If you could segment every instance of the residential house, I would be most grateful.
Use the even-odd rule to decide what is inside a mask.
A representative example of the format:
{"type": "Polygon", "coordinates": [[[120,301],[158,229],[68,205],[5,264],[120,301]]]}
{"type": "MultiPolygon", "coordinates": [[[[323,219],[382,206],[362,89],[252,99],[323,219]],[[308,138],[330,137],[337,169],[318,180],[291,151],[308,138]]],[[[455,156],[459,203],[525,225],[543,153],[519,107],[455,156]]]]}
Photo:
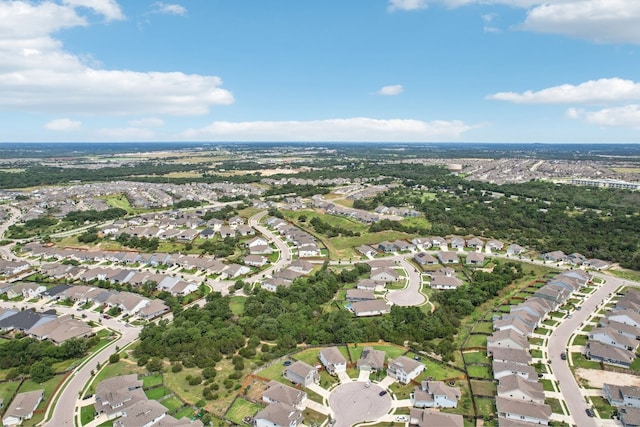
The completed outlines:
{"type": "Polygon", "coordinates": [[[29,335],[37,339],[42,340],[47,339],[55,344],[61,344],[70,339],[87,337],[94,334],[92,328],[83,322],[72,318],[71,315],[65,315],[58,318],[31,328],[27,331],[29,335]]]}
{"type": "Polygon", "coordinates": [[[530,337],[535,329],[532,325],[526,323],[518,317],[510,318],[501,317],[493,320],[493,327],[495,331],[499,330],[512,329],[521,334],[530,337]]]}
{"type": "Polygon", "coordinates": [[[384,351],[380,350],[377,350],[372,347],[365,347],[362,352],[361,356],[358,360],[356,364],[357,368],[361,370],[374,372],[381,371],[384,367],[384,363],[386,355],[384,351]]]}
{"type": "Polygon", "coordinates": [[[415,360],[405,356],[400,356],[389,362],[387,370],[388,375],[403,384],[407,384],[419,376],[425,370],[425,365],[415,360]]]}
{"type": "Polygon", "coordinates": [[[585,348],[585,355],[588,359],[618,366],[629,368],[635,357],[635,353],[628,350],[601,343],[596,341],[587,341],[585,348]]]}
{"type": "Polygon", "coordinates": [[[386,282],[393,282],[399,280],[399,275],[397,271],[392,268],[384,267],[379,268],[372,268],[370,274],[370,279],[374,280],[386,282]]]}
{"type": "Polygon", "coordinates": [[[622,407],[620,406],[628,406],[638,408],[640,408],[640,387],[628,385],[617,385],[606,383],[603,386],[603,390],[604,396],[612,406],[622,407]]]}
{"type": "Polygon", "coordinates": [[[473,249],[480,250],[482,249],[484,245],[484,241],[478,237],[474,237],[469,239],[466,242],[466,246],[473,249]]]}
{"type": "Polygon", "coordinates": [[[355,288],[357,289],[348,289],[346,293],[346,300],[351,302],[358,301],[375,300],[376,298],[374,292],[369,290],[364,290],[355,288]]]}
{"type": "Polygon", "coordinates": [[[411,401],[414,407],[421,408],[455,408],[461,396],[460,388],[447,386],[443,381],[422,381],[420,386],[416,386],[415,391],[410,394],[411,401]]]}
{"type": "Polygon", "coordinates": [[[271,381],[267,384],[267,388],[262,395],[262,400],[268,403],[281,403],[296,407],[302,406],[307,397],[307,393],[303,391],[289,386],[276,381],[271,381]]]}
{"type": "Polygon", "coordinates": [[[520,255],[524,253],[525,249],[525,248],[519,245],[515,244],[510,244],[507,249],[507,254],[510,255],[520,255]]]}
{"type": "Polygon", "coordinates": [[[466,257],[466,264],[469,265],[481,266],[483,265],[485,260],[485,256],[483,253],[479,252],[469,252],[466,257]]]}
{"type": "Polygon", "coordinates": [[[529,344],[526,337],[512,329],[506,329],[499,331],[495,331],[492,335],[487,338],[487,348],[489,349],[495,347],[510,348],[524,350],[529,350],[529,344]]]}
{"type": "Polygon", "coordinates": [[[375,256],[377,254],[377,250],[372,247],[368,245],[362,245],[355,249],[359,252],[359,253],[363,255],[371,258],[375,256]]]}
{"type": "Polygon", "coordinates": [[[328,373],[332,375],[336,375],[340,372],[346,372],[346,366],[347,362],[345,358],[336,346],[332,347],[325,348],[320,351],[319,356],[320,360],[328,373]]]}
{"type": "Polygon", "coordinates": [[[465,246],[465,239],[459,236],[454,236],[449,239],[449,247],[453,249],[463,250],[465,246]]]}
{"type": "Polygon", "coordinates": [[[632,407],[624,407],[619,409],[619,417],[623,427],[640,427],[640,409],[632,407]]]}
{"type": "Polygon", "coordinates": [[[567,256],[564,252],[560,251],[553,251],[543,254],[541,256],[544,261],[552,262],[561,264],[567,261],[567,256]]]}
{"type": "Polygon", "coordinates": [[[11,299],[20,296],[24,297],[26,299],[30,299],[40,297],[46,290],[45,286],[30,282],[20,282],[13,285],[7,292],[7,297],[11,299]]]}
{"type": "Polygon", "coordinates": [[[287,280],[280,278],[267,278],[262,281],[261,288],[268,291],[272,292],[276,292],[277,289],[280,285],[286,288],[292,285],[292,281],[287,280]]]}
{"type": "Polygon", "coordinates": [[[386,241],[378,244],[377,249],[382,252],[387,253],[392,253],[398,250],[398,247],[392,242],[386,241]]]}
{"type": "Polygon", "coordinates": [[[248,255],[243,258],[243,261],[246,265],[254,267],[260,267],[264,266],[267,262],[268,261],[267,257],[260,255],[248,255]]]}
{"type": "Polygon", "coordinates": [[[321,251],[317,246],[315,243],[313,244],[305,244],[298,247],[298,253],[299,257],[303,258],[308,257],[316,257],[321,256],[321,251]]]}
{"type": "Polygon", "coordinates": [[[432,244],[431,239],[427,238],[419,237],[411,240],[411,243],[415,245],[415,246],[423,249],[427,249],[431,248],[432,244]]]}
{"type": "Polygon", "coordinates": [[[609,327],[617,333],[636,340],[640,340],[640,329],[632,325],[622,323],[610,320],[605,317],[600,321],[600,325],[609,327]]]}
{"type": "Polygon", "coordinates": [[[519,375],[513,374],[500,378],[498,386],[497,395],[501,397],[543,404],[545,400],[545,396],[542,384],[536,381],[530,381],[525,379],[519,375]]]}
{"type": "Polygon", "coordinates": [[[552,413],[551,408],[549,405],[542,403],[529,402],[521,399],[512,399],[498,396],[496,399],[496,404],[498,415],[508,420],[512,420],[528,422],[538,424],[548,425],[548,423],[552,413]]]}
{"type": "Polygon", "coordinates": [[[281,403],[272,403],[265,408],[259,411],[253,418],[254,425],[257,427],[295,427],[303,423],[303,416],[301,411],[292,406],[281,403]]]}
{"type": "Polygon", "coordinates": [[[293,261],[292,261],[288,268],[294,271],[296,271],[305,275],[311,273],[314,267],[314,266],[311,262],[301,259],[297,259],[293,261]]]}
{"type": "Polygon", "coordinates": [[[256,236],[245,243],[245,246],[251,248],[251,247],[260,246],[267,246],[269,245],[269,241],[268,241],[262,237],[258,236],[256,236]]]}
{"type": "Polygon", "coordinates": [[[157,426],[159,422],[167,415],[168,409],[156,400],[140,400],[124,409],[120,418],[116,419],[113,423],[113,427],[146,427],[157,426]]]}
{"type": "Polygon", "coordinates": [[[139,401],[147,399],[142,388],[142,381],[137,379],[137,374],[130,374],[110,378],[103,380],[96,386],[94,407],[97,414],[105,414],[109,420],[122,415],[123,410],[139,401]]]}
{"type": "Polygon", "coordinates": [[[284,377],[293,383],[306,387],[312,384],[319,382],[319,376],[316,368],[302,361],[297,361],[285,368],[283,375],[284,377]]]}
{"type": "Polygon", "coordinates": [[[170,308],[161,300],[157,299],[153,299],[146,305],[139,310],[138,315],[141,318],[147,320],[154,319],[163,315],[169,312],[170,308]]]}
{"type": "Polygon", "coordinates": [[[595,328],[589,331],[589,340],[596,341],[605,344],[628,350],[635,352],[640,342],[634,338],[629,337],[621,334],[609,327],[598,327],[600,328],[595,328]]]}
{"type": "Polygon", "coordinates": [[[595,270],[603,270],[608,268],[612,265],[611,264],[610,262],[598,259],[587,259],[583,264],[584,267],[595,270]]]}
{"type": "Polygon", "coordinates": [[[373,291],[377,289],[382,289],[384,288],[386,284],[384,281],[380,281],[369,279],[362,279],[357,282],[356,287],[358,289],[373,291]]]}
{"type": "Polygon", "coordinates": [[[448,289],[455,289],[463,284],[462,280],[461,280],[456,277],[440,275],[435,275],[430,281],[430,287],[433,289],[445,290],[448,289]]]}
{"type": "Polygon", "coordinates": [[[422,266],[436,265],[438,264],[438,260],[434,257],[428,253],[424,252],[421,252],[414,255],[413,260],[422,266]]]}
{"type": "Polygon", "coordinates": [[[464,427],[464,419],[462,415],[441,412],[432,410],[411,408],[409,416],[409,424],[421,427],[464,427]]]}
{"type": "Polygon", "coordinates": [[[16,394],[4,413],[2,420],[4,426],[10,426],[22,424],[24,420],[31,419],[36,409],[44,397],[44,392],[43,388],[38,390],[16,394]]]}
{"type": "Polygon", "coordinates": [[[458,254],[454,252],[445,251],[441,251],[437,253],[437,257],[441,264],[454,264],[459,262],[458,254]]]}
{"type": "Polygon", "coordinates": [[[492,358],[493,361],[509,362],[521,364],[528,365],[532,363],[532,358],[530,352],[526,350],[515,349],[509,348],[493,347],[488,350],[488,356],[492,358]]]}
{"type": "Polygon", "coordinates": [[[387,302],[381,299],[374,299],[376,300],[359,301],[351,304],[351,309],[357,317],[361,317],[376,316],[390,313],[391,307],[387,302]]]}
{"type": "Polygon", "coordinates": [[[628,310],[623,310],[610,313],[606,316],[608,321],[613,321],[624,324],[633,326],[640,329],[640,313],[635,312],[627,309],[628,310]]]}
{"type": "Polygon", "coordinates": [[[492,367],[494,379],[499,380],[503,377],[514,374],[518,375],[525,379],[530,380],[537,380],[538,374],[535,369],[535,368],[531,366],[513,362],[505,362],[493,360],[492,367]]]}
{"type": "Polygon", "coordinates": [[[502,251],[504,247],[504,242],[497,240],[489,240],[486,244],[485,246],[488,251],[502,251]]]}

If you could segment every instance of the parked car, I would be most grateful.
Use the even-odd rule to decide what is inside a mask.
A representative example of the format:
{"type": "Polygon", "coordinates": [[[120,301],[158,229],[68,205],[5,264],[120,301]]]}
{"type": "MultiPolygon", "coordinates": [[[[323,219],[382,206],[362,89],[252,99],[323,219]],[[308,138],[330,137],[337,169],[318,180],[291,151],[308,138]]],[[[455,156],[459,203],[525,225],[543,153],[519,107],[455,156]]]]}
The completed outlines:
{"type": "Polygon", "coordinates": [[[399,422],[406,422],[408,421],[408,417],[404,415],[398,415],[400,416],[396,416],[395,420],[399,422]]]}
{"type": "Polygon", "coordinates": [[[387,394],[387,391],[385,390],[383,390],[379,392],[379,396],[383,396],[387,394]]]}
{"type": "Polygon", "coordinates": [[[567,358],[566,353],[562,352],[560,356],[562,360],[566,360],[567,358]]]}
{"type": "Polygon", "coordinates": [[[290,366],[292,363],[292,361],[290,360],[286,360],[282,362],[283,366],[290,366]]]}
{"type": "Polygon", "coordinates": [[[586,410],[586,414],[590,417],[595,417],[595,413],[594,412],[591,408],[587,408],[586,410]]]}

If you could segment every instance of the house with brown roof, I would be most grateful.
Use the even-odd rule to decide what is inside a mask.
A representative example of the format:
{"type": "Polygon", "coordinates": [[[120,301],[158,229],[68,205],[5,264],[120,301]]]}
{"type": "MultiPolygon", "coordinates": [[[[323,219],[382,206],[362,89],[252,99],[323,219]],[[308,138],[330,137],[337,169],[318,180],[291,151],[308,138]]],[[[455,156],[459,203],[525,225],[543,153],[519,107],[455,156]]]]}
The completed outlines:
{"type": "Polygon", "coordinates": [[[485,256],[483,253],[479,252],[469,252],[466,257],[466,264],[469,265],[481,266],[483,265],[485,260],[485,256]]]}
{"type": "Polygon", "coordinates": [[[459,261],[458,254],[455,252],[445,251],[441,251],[437,253],[437,257],[441,264],[451,264],[458,263],[459,261]]]}
{"type": "Polygon", "coordinates": [[[399,280],[399,275],[397,271],[392,268],[386,267],[382,267],[378,268],[373,266],[370,273],[370,279],[387,282],[393,282],[399,280]]]}

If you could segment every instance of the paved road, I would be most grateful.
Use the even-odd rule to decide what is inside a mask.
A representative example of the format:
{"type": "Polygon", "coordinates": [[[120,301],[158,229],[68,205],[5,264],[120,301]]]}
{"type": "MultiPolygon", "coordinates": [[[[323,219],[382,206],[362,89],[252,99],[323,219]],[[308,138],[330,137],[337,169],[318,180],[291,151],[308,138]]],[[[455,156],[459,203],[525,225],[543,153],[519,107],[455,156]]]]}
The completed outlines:
{"type": "MultiPolygon", "coordinates": [[[[6,221],[0,224],[0,239],[4,239],[4,235],[9,227],[14,224],[18,221],[21,215],[20,211],[16,208],[10,206],[6,206],[9,212],[9,216],[6,221]]],[[[14,242],[8,245],[0,246],[0,256],[5,259],[10,260],[16,260],[20,259],[12,253],[10,249],[14,242]]]]}
{"type": "Polygon", "coordinates": [[[257,274],[245,280],[253,283],[258,281],[263,277],[269,276],[274,272],[278,271],[290,264],[291,260],[291,251],[286,242],[281,239],[279,235],[277,235],[267,228],[259,224],[260,220],[268,213],[266,211],[262,211],[249,218],[248,224],[257,230],[270,241],[276,245],[280,253],[279,259],[268,268],[257,274]]]}
{"type": "Polygon", "coordinates": [[[613,277],[599,274],[598,277],[607,281],[581,305],[581,310],[574,311],[571,319],[564,319],[560,325],[556,328],[550,336],[548,350],[553,374],[558,381],[560,389],[566,402],[575,425],[589,427],[598,425],[595,419],[588,416],[585,411],[589,406],[586,402],[571,370],[567,361],[561,359],[561,353],[566,351],[567,344],[571,336],[590,315],[597,311],[596,307],[600,304],[614,291],[623,284],[623,280],[613,277]]]}
{"type": "Polygon", "coordinates": [[[407,286],[401,290],[394,290],[387,292],[386,299],[394,304],[401,306],[415,306],[423,304],[426,300],[426,297],[420,293],[422,282],[422,278],[420,272],[412,265],[408,261],[405,255],[401,256],[394,256],[393,259],[404,269],[407,274],[408,280],[407,286]]]}

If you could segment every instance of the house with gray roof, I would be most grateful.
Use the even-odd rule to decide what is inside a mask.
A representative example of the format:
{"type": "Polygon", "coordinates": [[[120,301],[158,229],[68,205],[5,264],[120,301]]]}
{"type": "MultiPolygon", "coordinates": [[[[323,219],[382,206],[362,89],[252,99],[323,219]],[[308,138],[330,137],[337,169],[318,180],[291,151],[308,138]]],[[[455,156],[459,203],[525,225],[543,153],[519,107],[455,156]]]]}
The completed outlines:
{"type": "Polygon", "coordinates": [[[380,371],[384,368],[384,364],[386,355],[384,351],[380,350],[377,350],[372,347],[365,347],[362,352],[361,356],[356,364],[358,369],[366,371],[375,372],[380,371]]]}
{"type": "Polygon", "coordinates": [[[438,260],[430,254],[425,252],[421,252],[414,255],[413,260],[417,262],[419,265],[423,266],[436,265],[438,264],[438,260]]]}
{"type": "Polygon", "coordinates": [[[44,392],[43,388],[38,390],[16,394],[4,413],[2,420],[4,426],[8,426],[19,425],[25,420],[31,419],[36,409],[44,397],[44,392]]]}
{"type": "Polygon", "coordinates": [[[529,402],[521,400],[507,398],[498,396],[496,399],[496,404],[498,415],[509,420],[523,421],[538,424],[548,425],[552,412],[549,405],[542,403],[529,402]]]}
{"type": "Polygon", "coordinates": [[[458,254],[455,252],[445,251],[441,251],[437,253],[437,257],[441,264],[451,264],[458,263],[459,261],[458,254]]]}
{"type": "Polygon", "coordinates": [[[168,409],[157,401],[155,400],[140,400],[124,409],[120,418],[116,419],[113,423],[113,427],[151,427],[167,415],[168,409]]]}
{"type": "Polygon", "coordinates": [[[597,341],[601,343],[610,345],[635,352],[637,349],[640,342],[634,338],[631,338],[625,335],[620,334],[613,329],[605,326],[592,329],[589,333],[589,339],[593,341],[597,341]]]}
{"type": "Polygon", "coordinates": [[[253,418],[255,427],[295,427],[302,423],[303,419],[302,412],[294,407],[281,403],[273,403],[257,413],[253,418]]]}
{"type": "Polygon", "coordinates": [[[407,384],[419,376],[425,370],[425,365],[415,360],[405,356],[400,356],[389,362],[387,370],[388,375],[403,384],[407,384]]]}
{"type": "Polygon", "coordinates": [[[518,349],[521,350],[529,350],[529,342],[525,336],[511,329],[506,329],[499,331],[495,331],[492,335],[487,338],[487,349],[497,347],[518,349]]]}
{"type": "Polygon", "coordinates": [[[296,407],[302,406],[307,397],[307,393],[302,390],[288,386],[279,382],[271,380],[267,385],[267,387],[262,396],[262,400],[268,403],[281,403],[296,407]]]}
{"type": "Polygon", "coordinates": [[[409,424],[421,427],[464,427],[464,419],[462,415],[456,414],[446,413],[428,409],[423,409],[411,408],[409,415],[409,424]]]}
{"type": "Polygon", "coordinates": [[[352,302],[357,301],[361,301],[372,300],[376,299],[374,292],[369,290],[357,289],[348,289],[346,293],[346,300],[352,302]]]}
{"type": "Polygon", "coordinates": [[[588,359],[622,367],[629,368],[635,357],[635,353],[628,350],[601,343],[596,341],[587,341],[585,348],[585,355],[588,359]]]}
{"type": "Polygon", "coordinates": [[[545,396],[542,384],[536,381],[529,381],[518,375],[512,374],[500,378],[497,391],[497,395],[501,397],[543,404],[545,400],[545,396]]]}
{"type": "Polygon", "coordinates": [[[461,392],[459,388],[447,386],[443,381],[422,381],[420,386],[416,386],[414,391],[410,395],[410,399],[414,407],[421,408],[455,408],[461,396],[461,392]]]}
{"type": "Polygon", "coordinates": [[[623,427],[640,427],[640,409],[632,407],[624,407],[619,409],[619,417],[623,427]]]}
{"type": "Polygon", "coordinates": [[[519,375],[525,379],[530,380],[537,380],[538,376],[535,368],[531,366],[513,362],[509,361],[510,362],[495,361],[495,359],[492,363],[492,368],[494,379],[499,380],[503,377],[513,374],[519,375]]]}
{"type": "Polygon", "coordinates": [[[376,300],[358,301],[354,302],[350,304],[350,308],[357,317],[377,316],[385,314],[390,313],[391,309],[391,305],[382,299],[374,299],[376,300]]]}
{"type": "Polygon", "coordinates": [[[510,348],[495,347],[491,347],[487,353],[490,358],[494,361],[510,362],[527,365],[531,364],[532,360],[531,355],[529,351],[525,350],[510,348]]]}
{"type": "Polygon", "coordinates": [[[603,390],[604,396],[612,406],[622,407],[623,406],[629,406],[637,408],[640,408],[640,387],[628,385],[617,385],[606,383],[603,386],[603,390]]]}
{"type": "Polygon", "coordinates": [[[319,352],[319,358],[328,373],[332,375],[336,375],[341,372],[346,372],[346,368],[347,362],[345,358],[336,346],[324,348],[319,352]]]}
{"type": "Polygon", "coordinates": [[[283,376],[290,381],[301,386],[306,387],[311,384],[319,382],[319,376],[316,368],[302,361],[297,361],[284,369],[283,376]]]}
{"type": "Polygon", "coordinates": [[[103,380],[96,386],[95,397],[95,403],[94,405],[96,413],[106,415],[108,419],[112,419],[122,415],[123,411],[130,406],[141,400],[146,400],[147,398],[142,388],[143,384],[141,380],[138,379],[136,374],[130,374],[110,378],[103,380]]]}

